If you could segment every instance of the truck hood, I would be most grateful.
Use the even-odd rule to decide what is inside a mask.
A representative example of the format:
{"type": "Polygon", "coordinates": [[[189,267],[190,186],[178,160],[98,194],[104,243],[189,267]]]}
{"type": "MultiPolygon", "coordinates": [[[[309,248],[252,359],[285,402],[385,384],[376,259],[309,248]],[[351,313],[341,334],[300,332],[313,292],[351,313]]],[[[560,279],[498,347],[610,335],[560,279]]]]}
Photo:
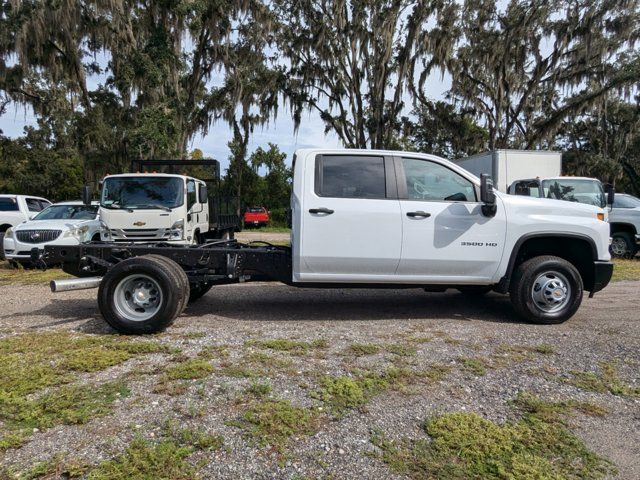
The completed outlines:
{"type": "Polygon", "coordinates": [[[132,212],[122,209],[112,209],[100,208],[100,220],[104,223],[111,229],[150,229],[171,228],[172,225],[181,218],[177,210],[169,212],[159,209],[153,209],[135,210],[132,212]]]}
{"type": "Polygon", "coordinates": [[[526,209],[527,213],[531,215],[542,215],[567,216],[595,218],[598,213],[603,213],[607,216],[607,209],[576,202],[571,202],[564,200],[549,199],[517,195],[511,195],[499,192],[495,194],[500,197],[507,209],[515,209],[516,211],[522,208],[526,209]]]}
{"type": "Polygon", "coordinates": [[[96,222],[98,220],[83,220],[61,219],[55,220],[33,220],[25,222],[13,228],[14,231],[29,230],[67,230],[96,222]]]}

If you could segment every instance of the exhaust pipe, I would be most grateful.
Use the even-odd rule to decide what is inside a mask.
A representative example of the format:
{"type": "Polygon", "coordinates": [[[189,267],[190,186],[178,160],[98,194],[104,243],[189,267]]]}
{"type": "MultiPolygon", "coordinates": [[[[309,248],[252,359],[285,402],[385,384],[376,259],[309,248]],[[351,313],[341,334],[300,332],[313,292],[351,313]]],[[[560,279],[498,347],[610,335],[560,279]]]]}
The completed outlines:
{"type": "Polygon", "coordinates": [[[86,278],[77,278],[71,279],[51,280],[50,285],[51,291],[55,293],[67,291],[97,288],[100,284],[102,277],[88,277],[86,278]]]}

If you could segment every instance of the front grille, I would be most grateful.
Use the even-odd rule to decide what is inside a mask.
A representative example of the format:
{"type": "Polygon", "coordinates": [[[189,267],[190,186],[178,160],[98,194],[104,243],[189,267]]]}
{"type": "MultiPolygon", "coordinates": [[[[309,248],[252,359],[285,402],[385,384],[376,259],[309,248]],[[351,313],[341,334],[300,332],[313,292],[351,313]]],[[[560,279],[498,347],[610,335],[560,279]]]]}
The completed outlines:
{"type": "Polygon", "coordinates": [[[33,244],[49,242],[54,240],[58,238],[61,234],[61,230],[22,230],[15,232],[17,238],[20,242],[33,244]]]}
{"type": "Polygon", "coordinates": [[[140,241],[144,242],[155,241],[165,241],[170,239],[170,230],[161,228],[159,229],[114,229],[110,230],[112,240],[116,242],[140,241]]]}

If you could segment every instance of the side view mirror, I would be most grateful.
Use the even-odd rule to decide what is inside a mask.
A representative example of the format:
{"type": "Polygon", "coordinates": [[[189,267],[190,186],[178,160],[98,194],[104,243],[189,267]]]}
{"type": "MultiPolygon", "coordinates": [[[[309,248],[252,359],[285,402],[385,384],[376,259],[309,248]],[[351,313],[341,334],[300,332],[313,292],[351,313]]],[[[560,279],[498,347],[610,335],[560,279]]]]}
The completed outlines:
{"type": "Polygon", "coordinates": [[[91,205],[92,197],[92,192],[90,187],[86,185],[84,185],[82,191],[82,202],[86,205],[91,205]]]}
{"type": "Polygon", "coordinates": [[[607,184],[605,188],[606,190],[607,199],[606,200],[607,206],[611,207],[613,205],[615,198],[615,189],[612,184],[607,184]]]}
{"type": "Polygon", "coordinates": [[[480,195],[482,204],[483,202],[482,211],[483,215],[488,216],[494,216],[496,212],[496,198],[493,186],[493,182],[489,174],[481,174],[480,178],[481,180],[480,195]]]}
{"type": "Polygon", "coordinates": [[[207,187],[208,186],[200,184],[198,190],[198,199],[199,203],[206,203],[208,198],[208,194],[207,187]]]}

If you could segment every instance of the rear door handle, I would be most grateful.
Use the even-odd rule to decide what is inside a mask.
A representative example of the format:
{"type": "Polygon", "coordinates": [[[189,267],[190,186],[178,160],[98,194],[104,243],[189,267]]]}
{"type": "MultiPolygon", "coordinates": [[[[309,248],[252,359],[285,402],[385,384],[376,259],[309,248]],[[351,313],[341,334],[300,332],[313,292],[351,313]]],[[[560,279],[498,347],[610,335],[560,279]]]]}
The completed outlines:
{"type": "Polygon", "coordinates": [[[309,213],[314,214],[325,214],[329,215],[334,213],[334,210],[326,208],[311,208],[313,209],[309,209],[309,213]]]}
{"type": "Polygon", "coordinates": [[[409,217],[414,218],[427,218],[431,216],[431,214],[423,211],[416,211],[414,212],[408,212],[405,214],[409,217]]]}

